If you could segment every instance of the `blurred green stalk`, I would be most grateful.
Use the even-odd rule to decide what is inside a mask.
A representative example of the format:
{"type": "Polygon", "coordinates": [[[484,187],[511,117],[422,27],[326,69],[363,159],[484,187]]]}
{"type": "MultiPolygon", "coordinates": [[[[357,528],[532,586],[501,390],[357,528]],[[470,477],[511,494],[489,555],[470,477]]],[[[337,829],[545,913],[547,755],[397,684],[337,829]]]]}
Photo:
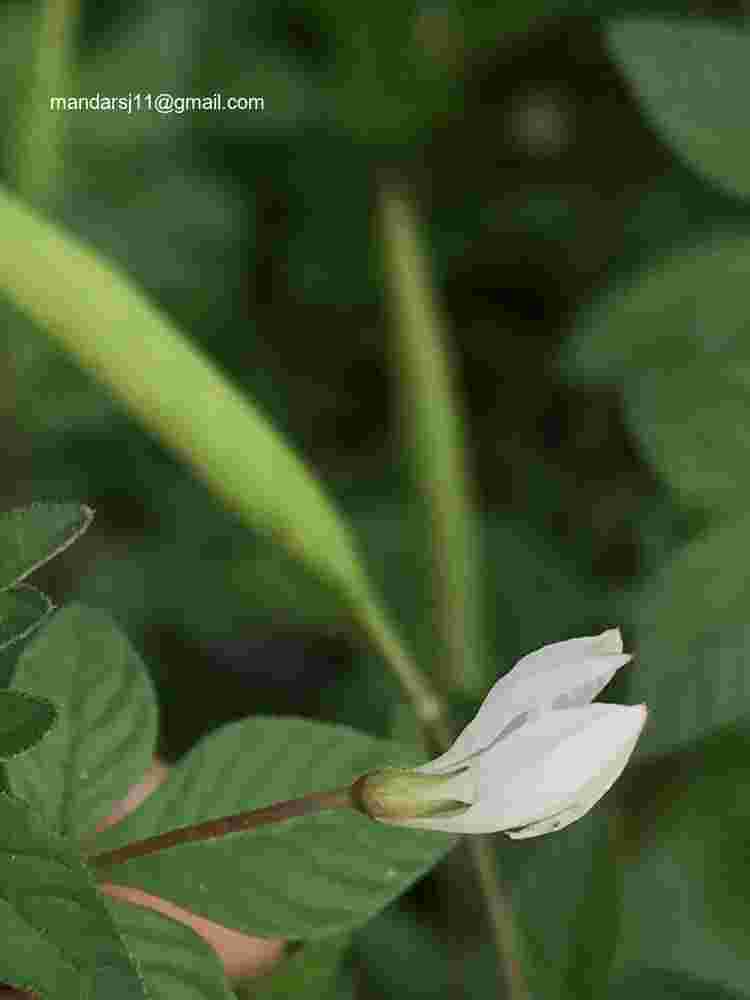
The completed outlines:
{"type": "MultiPolygon", "coordinates": [[[[430,514],[432,573],[436,616],[443,654],[438,661],[438,672],[447,691],[458,689],[473,697],[484,693],[479,573],[473,515],[469,495],[464,428],[454,388],[448,342],[429,271],[428,258],[419,241],[416,219],[405,197],[392,187],[381,191],[380,206],[387,278],[391,286],[398,330],[395,346],[400,385],[402,415],[419,489],[423,491],[430,514]]],[[[498,882],[493,839],[486,836],[469,836],[469,850],[492,929],[505,995],[509,1000],[527,1000],[528,992],[517,955],[517,939],[512,911],[498,882]]]]}
{"type": "Polygon", "coordinates": [[[439,636],[437,672],[447,690],[458,690],[475,699],[486,690],[482,659],[480,616],[480,592],[475,524],[469,496],[464,427],[455,389],[455,377],[443,321],[433,288],[427,254],[420,244],[415,216],[405,197],[392,187],[381,191],[380,208],[387,278],[391,290],[397,330],[394,340],[394,352],[399,379],[401,417],[418,487],[426,499],[429,512],[431,559],[435,624],[439,636]]]}
{"type": "Polygon", "coordinates": [[[0,190],[0,288],[100,381],[122,399],[140,422],[193,467],[197,474],[246,521],[270,536],[338,592],[355,622],[384,657],[406,692],[424,729],[440,744],[449,739],[443,704],[410,657],[368,581],[347,526],[335,510],[315,476],[250,401],[231,386],[226,378],[122,275],[81,244],[35,214],[14,197],[0,190]]]}
{"type": "Polygon", "coordinates": [[[51,202],[61,185],[65,162],[66,114],[61,111],[51,111],[50,97],[71,95],[75,77],[74,66],[75,39],[80,10],[80,0],[46,0],[37,13],[35,47],[30,59],[29,75],[26,82],[26,92],[18,103],[19,113],[11,134],[14,145],[9,151],[9,170],[18,191],[31,203],[42,205],[51,202]]]}

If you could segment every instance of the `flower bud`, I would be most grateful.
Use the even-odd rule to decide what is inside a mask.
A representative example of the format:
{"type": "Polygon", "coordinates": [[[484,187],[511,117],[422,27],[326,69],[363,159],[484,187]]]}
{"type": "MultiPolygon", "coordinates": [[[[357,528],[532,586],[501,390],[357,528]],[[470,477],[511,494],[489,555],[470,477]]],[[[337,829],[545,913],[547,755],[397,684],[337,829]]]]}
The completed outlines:
{"type": "Polygon", "coordinates": [[[398,768],[388,768],[366,774],[357,780],[352,789],[354,799],[359,809],[371,818],[386,822],[400,823],[408,820],[450,814],[458,814],[467,808],[466,795],[474,796],[472,790],[467,790],[465,778],[466,768],[448,775],[424,775],[410,769],[398,768]]]}

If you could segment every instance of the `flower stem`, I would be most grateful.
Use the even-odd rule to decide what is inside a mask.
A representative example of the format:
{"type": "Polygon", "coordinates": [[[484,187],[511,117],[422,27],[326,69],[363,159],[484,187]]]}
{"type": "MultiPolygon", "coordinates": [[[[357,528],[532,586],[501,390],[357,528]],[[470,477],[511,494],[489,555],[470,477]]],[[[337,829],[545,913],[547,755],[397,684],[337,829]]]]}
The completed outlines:
{"type": "Polygon", "coordinates": [[[295,799],[279,802],[272,805],[175,829],[138,841],[134,841],[115,849],[90,856],[87,861],[98,871],[103,871],[136,858],[155,853],[186,843],[216,839],[235,833],[249,830],[268,824],[278,823],[297,817],[311,815],[330,810],[355,808],[350,786],[327,792],[317,792],[295,799]]]}
{"type": "Polygon", "coordinates": [[[517,952],[517,937],[512,912],[499,884],[492,838],[485,835],[468,836],[468,846],[480,884],[483,896],[492,927],[499,964],[505,979],[505,995],[508,1000],[528,1000],[529,994],[522,972],[517,952]]]}

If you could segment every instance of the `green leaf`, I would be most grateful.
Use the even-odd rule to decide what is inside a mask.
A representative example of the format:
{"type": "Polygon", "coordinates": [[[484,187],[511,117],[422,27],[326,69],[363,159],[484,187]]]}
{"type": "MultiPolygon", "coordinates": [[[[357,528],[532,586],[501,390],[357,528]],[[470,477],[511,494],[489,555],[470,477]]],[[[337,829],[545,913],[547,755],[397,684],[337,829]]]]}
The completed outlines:
{"type": "Polygon", "coordinates": [[[128,949],[133,956],[143,977],[150,1000],[233,1000],[234,995],[229,986],[220,961],[213,949],[189,927],[147,908],[111,898],[105,895],[106,902],[115,924],[128,949]]]}
{"type": "Polygon", "coordinates": [[[610,26],[609,39],[615,55],[632,81],[651,121],[683,158],[710,180],[743,197],[750,197],[750,139],[743,100],[747,85],[747,66],[750,61],[750,38],[747,33],[707,21],[698,24],[692,19],[688,21],[627,20],[610,26]]]}
{"type": "Polygon", "coordinates": [[[417,485],[426,499],[431,557],[431,580],[435,609],[434,625],[441,639],[437,649],[438,669],[449,687],[479,696],[484,687],[478,609],[480,588],[477,561],[477,543],[470,503],[463,421],[456,398],[450,353],[424,249],[419,242],[416,219],[405,197],[388,188],[381,195],[381,213],[387,278],[392,288],[397,329],[394,352],[399,379],[400,417],[410,447],[417,485]]]}
{"type": "MultiPolygon", "coordinates": [[[[456,974],[455,963],[457,950],[446,946],[446,941],[412,913],[403,912],[395,904],[373,919],[356,933],[355,942],[358,964],[362,966],[369,994],[381,997],[407,996],[416,1000],[423,1000],[448,995],[456,974]]],[[[463,941],[458,945],[464,954],[471,950],[467,942],[463,941]]],[[[467,990],[466,996],[482,996],[482,992],[473,993],[467,990]]],[[[480,926],[487,922],[480,918],[480,926]]]]}
{"type": "Polygon", "coordinates": [[[279,964],[271,973],[242,984],[241,995],[242,1000],[285,1000],[290,997],[303,996],[305,1000],[328,1000],[332,997],[342,960],[351,939],[350,934],[332,936],[324,939],[305,942],[279,964]]]}
{"type": "Polygon", "coordinates": [[[729,232],[712,238],[696,246],[681,247],[650,261],[646,269],[622,282],[581,313],[570,349],[571,368],[595,380],[611,381],[652,371],[667,375],[679,374],[675,368],[690,363],[698,355],[720,366],[744,352],[748,356],[742,307],[750,274],[750,241],[747,235],[729,232]]]}
{"type": "Polygon", "coordinates": [[[0,980],[21,988],[34,990],[50,1000],[146,1000],[144,988],[90,875],[74,851],[66,842],[47,832],[25,803],[0,793],[0,924],[4,932],[0,936],[0,980]]]}
{"type": "Polygon", "coordinates": [[[646,449],[668,482],[676,486],[685,498],[705,506],[738,512],[746,508],[746,498],[750,489],[750,471],[743,458],[750,444],[750,370],[742,371],[743,358],[738,357],[733,365],[720,367],[700,355],[695,361],[679,369],[670,379],[661,373],[644,373],[638,382],[628,386],[625,393],[631,416],[646,449]]]}
{"type": "Polygon", "coordinates": [[[57,718],[57,711],[54,705],[46,699],[40,698],[23,692],[11,690],[0,690],[0,758],[14,757],[35,745],[53,725],[57,718]]]}
{"type": "Polygon", "coordinates": [[[46,740],[7,765],[11,789],[35,805],[53,828],[75,838],[93,832],[95,826],[144,774],[151,764],[156,740],[157,714],[155,698],[149,677],[137,654],[106,612],[74,604],[58,611],[45,630],[34,638],[19,658],[13,680],[13,688],[53,699],[60,712],[58,723],[46,740]]]}
{"type": "Polygon", "coordinates": [[[750,604],[750,576],[742,554],[750,543],[750,515],[736,520],[727,520],[687,545],[647,583],[639,597],[636,611],[638,663],[628,674],[628,697],[647,702],[654,722],[645,731],[640,752],[664,751],[688,742],[716,726],[733,721],[750,710],[750,675],[747,669],[747,653],[750,631],[747,623],[750,604]]]}
{"type": "Polygon", "coordinates": [[[332,587],[423,708],[424,717],[439,715],[368,581],[348,528],[315,476],[253,403],[239,392],[126,277],[89,248],[39,216],[6,191],[0,190],[0,286],[13,302],[61,344],[88,371],[114,391],[144,425],[187,462],[229,507],[284,547],[332,587]]]}
{"type": "MultiPolygon", "coordinates": [[[[349,811],[333,811],[270,825],[208,841],[189,843],[122,863],[106,874],[111,881],[160,895],[221,924],[262,937],[317,938],[347,930],[361,924],[407,888],[452,846],[454,839],[441,834],[390,827],[349,811]]],[[[419,763],[414,752],[343,727],[290,718],[254,718],[223,727],[200,742],[172,771],[166,782],[123,822],[97,836],[95,849],[103,851],[174,828],[256,808],[316,791],[341,787],[373,768],[419,763]]]]}
{"type": "Polygon", "coordinates": [[[36,569],[63,551],[84,533],[93,519],[93,511],[87,506],[70,503],[40,503],[23,508],[0,514],[0,588],[5,588],[22,580],[36,569]]]}
{"type": "MultiPolygon", "coordinates": [[[[723,816],[706,816],[700,821],[705,831],[710,827],[709,837],[701,841],[695,840],[696,829],[683,828],[675,821],[669,835],[662,829],[659,835],[626,870],[624,881],[622,928],[617,960],[617,974],[633,965],[664,966],[666,955],[669,967],[686,975],[719,983],[745,997],[750,980],[750,959],[747,948],[746,925],[741,941],[728,935],[716,925],[706,893],[706,879],[686,862],[686,851],[692,851],[698,864],[701,858],[715,864],[714,849],[722,850],[723,842],[716,838],[723,822],[723,816]]],[[[720,889],[724,894],[737,893],[739,885],[725,883],[720,889]]]]}
{"type": "Polygon", "coordinates": [[[574,365],[592,378],[623,381],[628,414],[652,459],[668,481],[689,500],[706,507],[743,512],[750,489],[750,466],[745,459],[750,441],[750,354],[744,321],[747,284],[750,279],[750,241],[747,237],[725,236],[696,248],[672,253],[582,315],[573,348],[574,365]]]}
{"type": "Polygon", "coordinates": [[[605,994],[619,933],[621,874],[611,843],[608,814],[598,811],[556,835],[542,838],[528,846],[526,861],[513,887],[515,908],[521,937],[522,964],[533,995],[568,1000],[597,1000],[605,994]]]}
{"type": "Polygon", "coordinates": [[[683,865],[690,876],[702,885],[708,917],[717,927],[722,937],[744,949],[750,916],[750,902],[744,892],[735,892],[733,887],[746,885],[750,879],[750,859],[747,848],[750,823],[750,799],[746,792],[750,746],[750,716],[737,723],[720,727],[701,739],[667,755],[648,759],[638,766],[620,791],[625,817],[625,834],[631,843],[658,838],[683,865]],[[655,788],[655,777],[660,778],[659,787],[655,788]]]}
{"type": "Polygon", "coordinates": [[[708,981],[678,970],[649,967],[633,967],[612,986],[607,994],[607,1000],[631,1000],[634,996],[642,1000],[705,1000],[744,1000],[748,994],[737,992],[717,981],[708,981]]]}
{"type": "Polygon", "coordinates": [[[25,584],[7,590],[0,591],[0,650],[26,638],[41,626],[54,609],[49,598],[38,589],[25,584]]]}

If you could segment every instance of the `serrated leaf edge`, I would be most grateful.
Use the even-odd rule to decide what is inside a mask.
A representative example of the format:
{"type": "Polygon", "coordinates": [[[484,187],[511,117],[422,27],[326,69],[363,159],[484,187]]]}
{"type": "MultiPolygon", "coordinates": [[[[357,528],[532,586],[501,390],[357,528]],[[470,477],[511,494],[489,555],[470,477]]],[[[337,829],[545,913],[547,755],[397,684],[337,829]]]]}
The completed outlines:
{"type": "MultiPolygon", "coordinates": [[[[102,892],[99,887],[94,875],[83,857],[79,854],[81,869],[88,885],[101,900],[104,907],[112,922],[112,926],[123,949],[133,966],[143,989],[143,993],[146,1000],[154,1000],[148,988],[138,961],[132,953],[120,932],[112,915],[102,892]]],[[[33,813],[33,808],[22,798],[8,791],[0,790],[0,800],[5,799],[15,803],[33,813]]],[[[45,834],[52,840],[64,846],[74,850],[74,845],[68,840],[53,830],[44,827],[45,834]]],[[[13,982],[9,984],[20,989],[36,989],[36,985],[29,982],[22,984],[13,982]]],[[[57,859],[63,867],[70,868],[64,859],[57,859]]],[[[41,936],[45,936],[45,932],[34,928],[41,936]]],[[[46,1000],[55,1000],[50,997],[46,1000]]]]}
{"type": "Polygon", "coordinates": [[[16,694],[30,701],[42,702],[51,707],[54,713],[54,718],[51,724],[37,740],[13,754],[4,754],[0,751],[0,762],[5,762],[16,759],[36,747],[46,739],[55,726],[60,716],[60,712],[56,704],[50,699],[43,696],[35,695],[25,691],[10,688],[5,690],[11,690],[16,694]]]}
{"type": "Polygon", "coordinates": [[[56,606],[46,593],[29,584],[17,582],[7,587],[0,588],[0,592],[7,593],[24,590],[30,591],[43,598],[46,602],[47,606],[38,619],[32,623],[23,631],[0,643],[0,652],[19,642],[27,638],[43,625],[56,610],[56,606]]]}
{"type": "MultiPolygon", "coordinates": [[[[84,519],[82,524],[67,538],[59,545],[39,560],[31,565],[12,581],[8,584],[0,587],[0,592],[14,588],[39,568],[66,550],[85,533],[93,521],[95,513],[93,508],[85,504],[78,504],[84,519]]],[[[42,501],[38,501],[26,507],[15,508],[3,513],[7,515],[20,514],[46,504],[42,501]]]]}

